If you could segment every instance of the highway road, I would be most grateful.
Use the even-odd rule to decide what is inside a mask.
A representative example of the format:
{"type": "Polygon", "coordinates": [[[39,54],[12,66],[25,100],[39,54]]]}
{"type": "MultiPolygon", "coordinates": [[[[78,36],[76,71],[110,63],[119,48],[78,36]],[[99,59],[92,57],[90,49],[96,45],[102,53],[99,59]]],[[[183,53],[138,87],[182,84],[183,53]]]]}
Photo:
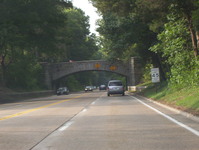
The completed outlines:
{"type": "Polygon", "coordinates": [[[55,95],[50,97],[31,99],[14,103],[0,104],[0,150],[199,150],[199,121],[195,119],[189,118],[174,111],[168,109],[150,101],[137,96],[124,95],[126,96],[115,95],[108,97],[107,96],[106,92],[94,91],[95,92],[80,93],[57,96],[55,95]]]}

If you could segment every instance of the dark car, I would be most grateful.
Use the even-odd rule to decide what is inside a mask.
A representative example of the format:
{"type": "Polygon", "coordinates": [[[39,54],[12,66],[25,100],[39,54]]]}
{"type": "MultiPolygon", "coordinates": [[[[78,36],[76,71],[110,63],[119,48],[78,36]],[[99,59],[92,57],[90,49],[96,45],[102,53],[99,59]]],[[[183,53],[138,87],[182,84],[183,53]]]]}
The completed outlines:
{"type": "Polygon", "coordinates": [[[99,90],[106,90],[106,85],[100,85],[99,88],[99,90]]]}
{"type": "Polygon", "coordinates": [[[85,92],[89,91],[93,91],[93,86],[86,86],[85,88],[85,92]]]}
{"type": "Polygon", "coordinates": [[[120,80],[112,80],[108,82],[107,93],[108,97],[109,96],[112,94],[122,94],[124,97],[125,93],[125,90],[123,84],[120,80]]]}
{"type": "Polygon", "coordinates": [[[69,93],[69,89],[66,87],[62,87],[58,88],[56,93],[57,95],[61,95],[65,94],[68,95],[69,93]]]}

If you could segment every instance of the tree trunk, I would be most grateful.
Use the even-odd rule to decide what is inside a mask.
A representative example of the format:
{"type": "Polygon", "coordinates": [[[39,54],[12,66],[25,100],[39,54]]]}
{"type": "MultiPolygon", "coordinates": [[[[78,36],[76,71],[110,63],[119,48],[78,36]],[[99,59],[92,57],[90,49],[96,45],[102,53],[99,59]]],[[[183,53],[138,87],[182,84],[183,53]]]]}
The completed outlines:
{"type": "Polygon", "coordinates": [[[191,35],[192,44],[194,52],[194,56],[197,57],[198,55],[198,37],[197,32],[195,32],[192,21],[191,16],[187,16],[187,17],[189,28],[191,35]]]}
{"type": "Polygon", "coordinates": [[[197,42],[196,35],[194,31],[190,29],[192,41],[192,44],[194,52],[194,56],[197,57],[198,55],[198,48],[197,44],[198,46],[197,42]]]}
{"type": "Polygon", "coordinates": [[[4,88],[6,85],[5,77],[6,75],[6,70],[5,61],[5,57],[3,56],[1,56],[1,67],[2,73],[1,80],[1,84],[4,88]]]}
{"type": "Polygon", "coordinates": [[[199,31],[196,31],[196,35],[197,43],[197,47],[199,50],[199,31]]]}

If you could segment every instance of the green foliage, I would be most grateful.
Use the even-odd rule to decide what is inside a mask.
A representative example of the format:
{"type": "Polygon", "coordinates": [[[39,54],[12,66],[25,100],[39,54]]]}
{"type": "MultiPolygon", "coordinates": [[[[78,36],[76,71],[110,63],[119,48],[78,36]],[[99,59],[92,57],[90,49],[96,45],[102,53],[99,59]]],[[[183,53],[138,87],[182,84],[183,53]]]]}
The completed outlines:
{"type": "Polygon", "coordinates": [[[66,25],[62,30],[62,35],[60,38],[62,39],[62,43],[59,45],[61,48],[62,49],[59,55],[60,58],[56,61],[77,60],[86,60],[91,59],[94,54],[98,49],[98,47],[96,45],[96,39],[95,35],[89,35],[89,29],[88,16],[85,16],[84,12],[82,10],[78,9],[66,9],[65,12],[67,16],[67,21],[66,25]]]}
{"type": "Polygon", "coordinates": [[[81,84],[76,78],[76,77],[72,75],[72,76],[67,77],[66,83],[65,81],[63,86],[67,86],[71,92],[83,90],[83,86],[81,84]]]}
{"type": "Polygon", "coordinates": [[[31,61],[30,62],[31,57],[23,56],[20,57],[24,59],[21,59],[19,60],[13,64],[12,64],[9,66],[7,71],[8,71],[6,78],[7,84],[9,88],[19,89],[32,90],[41,89],[39,88],[43,87],[42,83],[43,83],[41,79],[42,75],[42,69],[40,65],[35,62],[31,61]]]}
{"type": "Polygon", "coordinates": [[[1,43],[3,47],[8,44],[14,47],[26,48],[27,50],[31,51],[36,48],[41,52],[53,51],[56,47],[55,45],[57,41],[56,39],[57,33],[56,29],[64,26],[64,22],[66,18],[62,10],[58,6],[59,0],[42,0],[44,1],[36,0],[32,0],[28,1],[24,0],[17,0],[15,1],[9,0],[5,1],[0,1],[0,7],[3,9],[0,9],[1,13],[1,19],[0,24],[1,28],[0,32],[1,34],[1,43]]]}
{"type": "Polygon", "coordinates": [[[94,6],[97,7],[100,12],[102,12],[102,14],[106,14],[108,12],[113,12],[117,14],[118,16],[122,15],[124,16],[128,14],[128,13],[132,8],[134,6],[135,0],[107,0],[109,1],[105,0],[88,0],[91,1],[94,6]]]}
{"type": "Polygon", "coordinates": [[[169,1],[165,0],[136,0],[136,4],[135,9],[136,14],[144,23],[148,24],[150,30],[156,33],[160,32],[161,31],[163,26],[166,21],[166,16],[168,12],[169,1]]]}
{"type": "Polygon", "coordinates": [[[168,87],[168,86],[167,82],[156,83],[146,82],[149,83],[144,86],[147,86],[147,89],[144,89],[142,92],[144,95],[145,96],[153,99],[160,100],[160,98],[164,97],[169,92],[168,87]]]}
{"type": "Polygon", "coordinates": [[[192,51],[190,44],[191,44],[189,37],[188,39],[189,33],[187,27],[186,28],[187,23],[186,21],[180,18],[174,14],[170,14],[169,16],[168,14],[168,20],[169,22],[163,27],[165,28],[163,32],[158,35],[158,38],[160,42],[152,47],[151,46],[151,50],[157,53],[161,53],[163,57],[167,58],[166,59],[165,63],[169,65],[170,67],[170,72],[168,75],[170,79],[172,86],[182,87],[183,86],[190,85],[194,85],[198,83],[198,75],[197,77],[198,71],[197,72],[196,69],[198,65],[196,59],[191,59],[193,58],[192,51]]]}
{"type": "Polygon", "coordinates": [[[197,31],[199,31],[199,14],[198,16],[199,12],[199,0],[196,0],[195,3],[195,4],[197,8],[197,9],[193,11],[193,21],[197,31]]]}
{"type": "Polygon", "coordinates": [[[149,31],[147,25],[142,23],[138,20],[132,19],[130,15],[125,17],[117,16],[112,13],[111,13],[104,14],[103,19],[99,22],[99,26],[98,31],[103,37],[102,40],[103,50],[106,55],[108,59],[113,59],[126,61],[130,59],[129,58],[133,56],[137,56],[143,58],[143,62],[147,60],[150,52],[149,52],[147,47],[151,44],[150,43],[154,36],[152,32],[149,31]]]}
{"type": "MultiPolygon", "coordinates": [[[[139,56],[145,65],[146,63],[144,81],[149,80],[149,76],[150,64],[152,63],[154,67],[159,67],[162,74],[167,74],[167,79],[173,87],[180,88],[187,85],[198,85],[199,67],[199,63],[197,59],[193,57],[193,47],[196,53],[198,48],[196,44],[192,46],[193,41],[197,42],[197,39],[190,38],[190,28],[193,35],[198,35],[199,23],[199,0],[193,0],[116,0],[90,0],[102,15],[102,19],[98,21],[99,26],[98,30],[101,35],[100,39],[89,33],[89,17],[85,15],[81,9],[72,8],[71,1],[57,0],[0,0],[0,59],[1,65],[0,69],[1,83],[6,83],[11,87],[27,88],[28,89],[42,87],[41,83],[41,69],[38,61],[57,62],[75,60],[101,59],[102,58],[126,61],[133,56],[139,56]]],[[[100,76],[94,72],[90,73],[82,73],[89,78],[84,78],[81,74],[70,77],[72,82],[75,86],[81,86],[85,84],[99,84],[102,79],[109,79],[113,76],[105,74],[100,76]]]]}
{"type": "Polygon", "coordinates": [[[151,72],[152,64],[148,63],[147,65],[146,63],[143,73],[143,77],[141,82],[146,83],[151,81],[151,72]]]}
{"type": "MultiPolygon", "coordinates": [[[[30,65],[29,67],[33,67],[34,62],[39,59],[40,56],[44,54],[47,55],[51,55],[57,51],[58,49],[56,45],[58,41],[57,38],[58,34],[57,29],[65,25],[66,17],[61,8],[60,5],[61,4],[59,0],[41,0],[14,0],[0,0],[0,48],[1,74],[2,78],[1,83],[5,84],[5,83],[9,84],[9,81],[6,80],[8,76],[12,79],[11,74],[17,83],[17,78],[19,78],[19,82],[23,85],[17,84],[14,86],[24,87],[33,85],[36,81],[29,81],[30,77],[23,77],[26,83],[22,83],[20,74],[24,71],[22,67],[29,68],[23,65],[23,60],[25,64],[30,65]],[[15,71],[14,66],[17,68],[16,73],[8,69],[11,68],[15,71]]],[[[27,70],[29,73],[33,73],[35,71],[27,70]]]]}
{"type": "MultiPolygon", "coordinates": [[[[172,76],[177,78],[176,82],[181,84],[182,82],[181,78],[185,78],[188,71],[193,71],[193,68],[197,67],[195,60],[192,59],[193,51],[194,49],[194,55],[197,55],[198,47],[196,44],[197,40],[194,36],[198,34],[197,29],[198,31],[198,11],[199,5],[198,0],[140,0],[122,1],[108,0],[110,1],[102,0],[89,0],[97,7],[99,12],[103,14],[103,19],[99,23],[100,26],[98,30],[103,37],[104,37],[102,42],[104,52],[109,59],[112,58],[123,60],[128,59],[129,56],[140,56],[145,63],[152,62],[154,66],[161,68],[161,74],[165,80],[165,76],[168,80],[172,76]],[[158,42],[155,37],[157,32],[159,35],[158,40],[162,40],[165,41],[152,47],[154,53],[157,49],[161,49],[154,54],[148,51],[151,46],[158,42]],[[166,22],[170,19],[178,20],[178,23],[173,22],[169,24],[166,22]],[[172,68],[177,68],[178,63],[182,64],[178,70],[172,68]],[[175,14],[177,18],[172,18],[171,14],[175,14]],[[183,26],[179,23],[180,21],[185,22],[183,26]],[[169,33],[162,33],[163,30],[169,33]],[[192,23],[192,22],[194,22],[194,27],[192,23]],[[165,25],[167,29],[164,29],[165,25]],[[191,30],[191,36],[189,35],[191,30]]],[[[194,82],[190,80],[186,82],[194,82]]],[[[194,81],[197,78],[193,78],[194,81]]]]}
{"type": "Polygon", "coordinates": [[[53,0],[14,0],[0,0],[0,60],[1,64],[0,69],[0,75],[1,79],[0,83],[8,86],[12,88],[19,88],[28,90],[33,89],[43,88],[42,73],[41,68],[38,62],[42,61],[52,62],[56,62],[74,60],[79,60],[92,59],[93,55],[97,53],[98,47],[96,44],[96,35],[90,35],[89,31],[88,16],[85,16],[84,12],[79,9],[72,9],[71,2],[67,1],[53,0]]]}
{"type": "Polygon", "coordinates": [[[185,111],[187,111],[198,115],[199,113],[199,94],[198,92],[199,88],[197,87],[190,86],[184,87],[180,89],[171,89],[166,82],[164,82],[159,85],[154,86],[154,85],[147,86],[149,87],[143,91],[142,94],[147,97],[151,98],[160,102],[163,102],[169,105],[171,105],[175,107],[183,109],[185,111]]]}
{"type": "MultiPolygon", "coordinates": [[[[156,66],[162,65],[161,64],[159,56],[149,51],[149,47],[156,41],[156,32],[160,31],[165,21],[167,10],[168,2],[160,0],[133,0],[129,1],[125,0],[121,0],[117,1],[113,0],[105,1],[107,0],[90,0],[97,8],[99,12],[103,15],[102,20],[98,21],[99,28],[97,29],[101,36],[103,36],[101,39],[101,43],[103,46],[101,50],[106,58],[112,60],[112,59],[121,60],[125,62],[131,57],[135,57],[135,56],[139,57],[144,65],[149,62],[151,62],[156,66]]],[[[161,74],[164,75],[164,73],[161,74]]]]}

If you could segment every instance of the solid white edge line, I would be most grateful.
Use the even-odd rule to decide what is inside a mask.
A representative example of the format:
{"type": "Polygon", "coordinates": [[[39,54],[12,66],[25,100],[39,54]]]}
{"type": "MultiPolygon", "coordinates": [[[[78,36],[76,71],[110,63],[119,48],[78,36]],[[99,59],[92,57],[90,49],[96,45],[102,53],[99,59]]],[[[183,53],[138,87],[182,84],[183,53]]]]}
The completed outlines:
{"type": "Polygon", "coordinates": [[[167,115],[156,109],[149,105],[145,103],[139,99],[133,96],[130,96],[135,99],[136,99],[136,100],[144,105],[149,108],[153,110],[159,114],[163,116],[169,120],[173,122],[186,129],[196,135],[199,136],[199,131],[196,130],[182,123],[167,115]]]}
{"type": "Polygon", "coordinates": [[[143,97],[143,99],[145,99],[153,103],[165,108],[177,113],[182,115],[195,121],[199,122],[199,117],[193,115],[189,113],[176,109],[166,105],[160,103],[156,101],[154,101],[150,99],[143,97]]]}

